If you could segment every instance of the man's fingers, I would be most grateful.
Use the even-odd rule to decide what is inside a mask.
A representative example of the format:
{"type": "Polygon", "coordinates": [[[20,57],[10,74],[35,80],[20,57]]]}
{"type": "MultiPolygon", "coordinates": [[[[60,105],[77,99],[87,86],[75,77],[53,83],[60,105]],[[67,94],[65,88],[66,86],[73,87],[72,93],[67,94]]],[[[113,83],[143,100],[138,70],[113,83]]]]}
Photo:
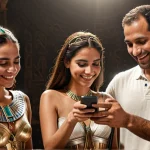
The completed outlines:
{"type": "Polygon", "coordinates": [[[95,123],[103,125],[109,125],[111,123],[109,119],[106,117],[91,117],[90,119],[94,121],[95,123]]]}
{"type": "Polygon", "coordinates": [[[112,103],[117,101],[116,100],[111,98],[108,98],[104,101],[107,103],[107,102],[110,103],[108,102],[112,103]]]}
{"type": "Polygon", "coordinates": [[[104,117],[109,115],[109,112],[107,111],[100,111],[98,112],[94,113],[93,112],[92,117],[104,117]]]}
{"type": "Polygon", "coordinates": [[[105,108],[110,109],[112,105],[111,103],[100,103],[96,104],[92,104],[93,107],[98,108],[105,108]]]}
{"type": "Polygon", "coordinates": [[[74,117],[83,118],[89,118],[93,116],[90,114],[82,114],[74,113],[74,117]]]}

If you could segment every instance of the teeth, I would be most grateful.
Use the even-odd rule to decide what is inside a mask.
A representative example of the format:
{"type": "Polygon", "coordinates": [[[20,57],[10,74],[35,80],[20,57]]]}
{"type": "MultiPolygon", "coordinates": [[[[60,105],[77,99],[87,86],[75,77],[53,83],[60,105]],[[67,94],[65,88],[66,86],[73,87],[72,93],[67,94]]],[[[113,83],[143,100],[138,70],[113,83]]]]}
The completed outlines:
{"type": "Polygon", "coordinates": [[[150,53],[147,53],[145,54],[138,59],[142,59],[150,53]]]}
{"type": "Polygon", "coordinates": [[[2,76],[7,79],[11,79],[15,76],[2,76]]]}
{"type": "Polygon", "coordinates": [[[94,76],[84,76],[82,77],[86,79],[90,79],[94,76]]]}

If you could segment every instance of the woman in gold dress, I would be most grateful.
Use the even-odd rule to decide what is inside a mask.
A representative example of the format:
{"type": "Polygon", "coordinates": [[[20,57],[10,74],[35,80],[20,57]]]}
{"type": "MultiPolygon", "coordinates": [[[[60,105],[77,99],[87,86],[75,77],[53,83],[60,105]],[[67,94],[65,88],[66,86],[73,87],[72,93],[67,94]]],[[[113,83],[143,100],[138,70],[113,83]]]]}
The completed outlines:
{"type": "Polygon", "coordinates": [[[20,58],[19,49],[20,49],[18,41],[12,33],[12,32],[5,28],[1,27],[0,28],[0,149],[15,150],[19,150],[32,149],[32,145],[31,134],[32,132],[30,122],[31,124],[31,113],[30,102],[28,96],[22,92],[18,90],[12,90],[13,85],[14,87],[15,82],[15,78],[19,72],[20,70],[20,58]]]}
{"type": "MultiPolygon", "coordinates": [[[[47,89],[42,93],[40,103],[40,120],[43,142],[44,148],[47,149],[106,149],[109,141],[109,137],[111,132],[110,126],[97,124],[90,119],[95,111],[95,109],[87,109],[86,105],[80,104],[81,96],[95,96],[98,98],[98,102],[103,101],[110,96],[103,92],[99,92],[99,89],[103,82],[103,54],[104,50],[100,41],[98,37],[88,32],[76,32],[67,38],[57,57],[56,62],[49,80],[47,84],[47,89]]],[[[117,148],[116,134],[114,134],[114,138],[112,146],[113,148],[117,148]]]]}

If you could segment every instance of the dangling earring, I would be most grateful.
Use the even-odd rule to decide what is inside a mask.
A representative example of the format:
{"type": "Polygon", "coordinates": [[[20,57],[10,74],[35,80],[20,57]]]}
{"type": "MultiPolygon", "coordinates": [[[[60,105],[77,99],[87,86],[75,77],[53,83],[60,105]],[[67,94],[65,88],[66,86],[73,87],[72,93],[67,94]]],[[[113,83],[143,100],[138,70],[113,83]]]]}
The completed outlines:
{"type": "Polygon", "coordinates": [[[16,86],[16,79],[14,79],[14,83],[12,87],[10,88],[14,89],[16,86]]]}
{"type": "Polygon", "coordinates": [[[12,87],[6,89],[12,90],[15,89],[16,85],[16,79],[15,79],[13,84],[12,87]]]}

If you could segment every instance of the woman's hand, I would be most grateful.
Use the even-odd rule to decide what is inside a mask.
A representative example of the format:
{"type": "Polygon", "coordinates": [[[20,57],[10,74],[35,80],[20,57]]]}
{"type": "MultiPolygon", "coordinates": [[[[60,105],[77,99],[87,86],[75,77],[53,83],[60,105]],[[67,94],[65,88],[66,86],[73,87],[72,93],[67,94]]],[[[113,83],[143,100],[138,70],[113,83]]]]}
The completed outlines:
{"type": "Polygon", "coordinates": [[[82,105],[80,101],[79,101],[75,103],[73,107],[73,110],[69,113],[68,117],[69,115],[71,120],[71,117],[74,121],[78,122],[82,122],[89,119],[91,116],[92,118],[92,113],[96,112],[95,111],[95,109],[86,109],[87,106],[83,104],[82,105]]]}

